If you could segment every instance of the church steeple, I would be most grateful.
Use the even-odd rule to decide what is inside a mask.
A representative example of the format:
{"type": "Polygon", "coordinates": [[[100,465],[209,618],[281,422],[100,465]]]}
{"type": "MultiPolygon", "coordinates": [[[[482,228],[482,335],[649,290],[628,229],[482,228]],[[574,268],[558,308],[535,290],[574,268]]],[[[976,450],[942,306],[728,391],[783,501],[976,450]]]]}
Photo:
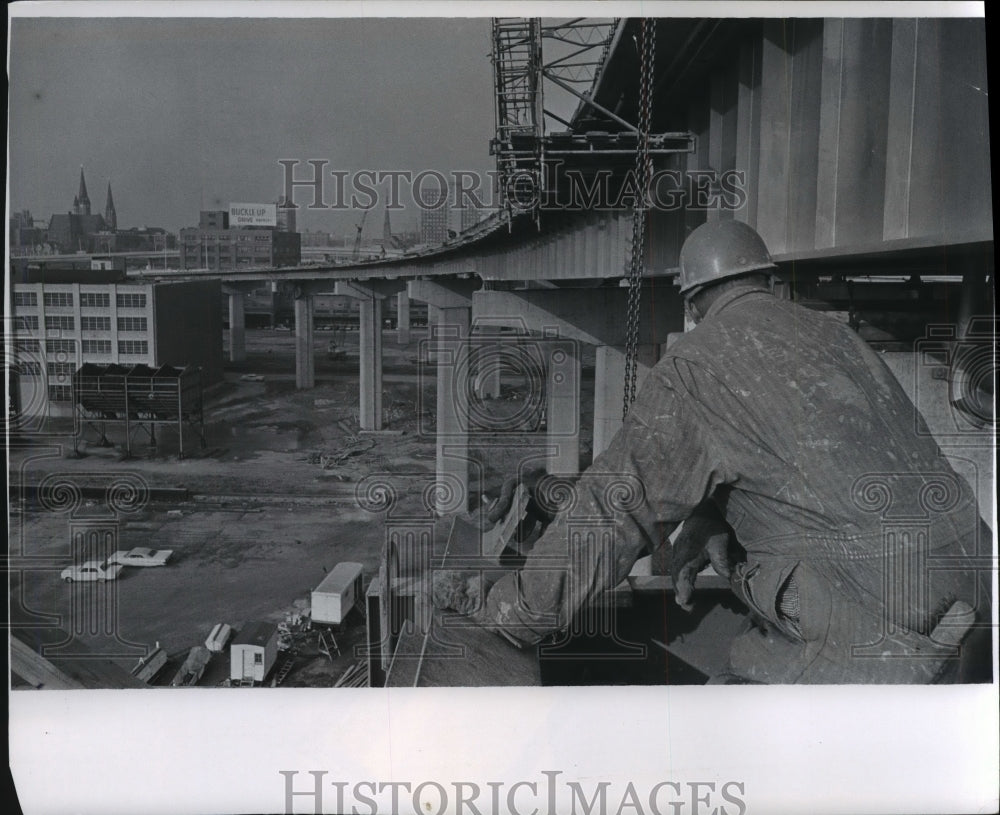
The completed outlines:
{"type": "Polygon", "coordinates": [[[91,206],[89,197],[87,191],[83,167],[81,164],[79,191],[77,196],[77,200],[79,209],[79,214],[87,215],[91,215],[91,206]]]}
{"type": "Polygon", "coordinates": [[[385,209],[383,225],[383,248],[387,249],[392,247],[392,233],[388,203],[385,209]]]}
{"type": "Polygon", "coordinates": [[[107,195],[104,219],[108,230],[112,231],[116,231],[117,227],[117,220],[110,182],[109,180],[107,191],[107,195]]]}

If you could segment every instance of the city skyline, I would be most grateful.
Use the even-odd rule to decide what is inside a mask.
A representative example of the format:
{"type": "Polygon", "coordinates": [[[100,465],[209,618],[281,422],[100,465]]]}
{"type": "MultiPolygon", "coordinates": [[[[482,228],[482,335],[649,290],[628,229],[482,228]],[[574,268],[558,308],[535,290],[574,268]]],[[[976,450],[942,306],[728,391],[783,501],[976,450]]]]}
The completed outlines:
{"type": "MultiPolygon", "coordinates": [[[[228,208],[230,201],[276,201],[283,191],[282,158],[300,161],[299,173],[308,178],[308,159],[327,161],[326,171],[423,171],[488,173],[494,165],[488,150],[493,121],[488,19],[160,19],[12,18],[10,42],[9,198],[11,211],[29,210],[40,222],[71,209],[81,166],[93,184],[113,185],[120,228],[158,226],[174,232],[197,223],[200,209],[228,208]]],[[[354,228],[359,210],[308,210],[309,190],[297,189],[298,229],[345,233],[354,228]]],[[[408,224],[416,212],[410,208],[392,219],[394,224],[408,224]]],[[[369,218],[365,236],[379,232],[382,218],[369,218]]]]}

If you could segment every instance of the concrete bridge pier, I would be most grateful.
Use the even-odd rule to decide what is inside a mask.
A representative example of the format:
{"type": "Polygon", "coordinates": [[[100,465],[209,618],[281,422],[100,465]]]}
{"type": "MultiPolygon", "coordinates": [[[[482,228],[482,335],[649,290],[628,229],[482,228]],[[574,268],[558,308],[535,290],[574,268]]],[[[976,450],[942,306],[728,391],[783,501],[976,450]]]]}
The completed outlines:
{"type": "Polygon", "coordinates": [[[228,292],[229,327],[229,361],[234,362],[243,362],[246,358],[245,329],[245,295],[241,292],[228,292]]]}
{"type": "MultiPolygon", "coordinates": [[[[479,321],[525,327],[541,336],[539,343],[552,343],[548,366],[548,424],[549,442],[556,451],[550,459],[553,472],[576,473],[579,469],[578,439],[580,418],[579,359],[560,356],[555,364],[553,354],[563,340],[597,346],[595,378],[593,452],[594,458],[604,451],[621,426],[624,391],[626,290],[622,288],[561,288],[477,292],[474,296],[474,318],[479,321]],[[573,427],[578,436],[574,451],[573,427]]],[[[645,287],[637,351],[637,390],[659,357],[659,350],[670,332],[683,330],[683,302],[674,286],[645,287]]]]}
{"type": "Polygon", "coordinates": [[[383,302],[388,295],[398,292],[404,284],[400,282],[388,281],[354,282],[338,281],[335,288],[335,294],[349,296],[359,301],[359,425],[362,430],[374,431],[383,430],[383,352],[382,331],[384,307],[383,302]]]}
{"type": "Polygon", "coordinates": [[[410,300],[408,291],[404,290],[397,293],[397,340],[398,344],[406,346],[410,341],[410,300]]]}
{"type": "MultiPolygon", "coordinates": [[[[501,387],[501,367],[497,358],[490,359],[489,355],[484,355],[475,374],[475,393],[479,399],[499,399],[501,387]]],[[[499,341],[500,326],[478,326],[477,336],[487,344],[492,339],[499,341]]]]}
{"type": "Polygon", "coordinates": [[[313,325],[313,298],[311,294],[303,293],[296,297],[294,301],[296,364],[296,387],[301,390],[315,387],[315,355],[313,325]]]}
{"type": "Polygon", "coordinates": [[[469,336],[471,323],[472,293],[479,283],[465,280],[442,282],[415,280],[408,283],[408,297],[427,303],[436,319],[431,336],[436,339],[436,474],[438,485],[434,499],[436,511],[442,514],[466,509],[469,502],[468,377],[469,336]]]}

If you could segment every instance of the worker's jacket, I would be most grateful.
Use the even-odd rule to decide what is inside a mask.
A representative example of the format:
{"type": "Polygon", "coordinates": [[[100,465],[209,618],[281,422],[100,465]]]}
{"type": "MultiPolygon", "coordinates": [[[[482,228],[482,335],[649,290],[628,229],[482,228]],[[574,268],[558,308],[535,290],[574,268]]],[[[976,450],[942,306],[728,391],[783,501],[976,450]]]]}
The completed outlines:
{"type": "Polygon", "coordinates": [[[713,495],[749,556],[737,589],[748,604],[802,647],[797,664],[769,677],[785,681],[879,681],[879,658],[899,631],[927,632],[953,600],[963,599],[978,609],[980,623],[990,621],[987,571],[992,538],[980,520],[972,490],[945,459],[915,407],[884,363],[849,327],[829,317],[775,297],[763,289],[747,286],[723,292],[697,327],[679,339],[650,372],[618,435],[575,484],[575,494],[536,544],[523,570],[504,576],[488,593],[479,621],[520,642],[531,643],[571,624],[605,590],[618,584],[645,551],[653,548],[706,497],[713,495]]]}

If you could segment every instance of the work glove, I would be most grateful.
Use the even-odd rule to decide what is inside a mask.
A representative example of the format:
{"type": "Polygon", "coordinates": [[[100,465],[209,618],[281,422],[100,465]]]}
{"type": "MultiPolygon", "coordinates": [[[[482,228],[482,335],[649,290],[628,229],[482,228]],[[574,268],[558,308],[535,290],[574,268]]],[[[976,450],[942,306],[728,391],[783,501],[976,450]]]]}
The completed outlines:
{"type": "Polygon", "coordinates": [[[697,574],[710,563],[720,576],[729,580],[736,562],[740,561],[742,549],[736,541],[731,529],[713,503],[705,502],[686,520],[672,547],[670,569],[675,591],[675,600],[686,612],[694,609],[691,601],[697,574]]]}
{"type": "Polygon", "coordinates": [[[438,570],[433,573],[431,583],[431,596],[434,607],[441,609],[450,609],[467,616],[471,615],[480,608],[483,594],[483,583],[481,574],[472,571],[438,570]]]}
{"type": "Polygon", "coordinates": [[[505,517],[510,510],[514,493],[519,483],[525,487],[532,498],[527,509],[537,521],[544,523],[551,521],[553,516],[538,503],[535,497],[537,485],[546,475],[545,469],[536,467],[524,473],[520,479],[516,476],[509,477],[503,482],[499,496],[490,506],[487,511],[487,519],[494,524],[505,517]]]}

